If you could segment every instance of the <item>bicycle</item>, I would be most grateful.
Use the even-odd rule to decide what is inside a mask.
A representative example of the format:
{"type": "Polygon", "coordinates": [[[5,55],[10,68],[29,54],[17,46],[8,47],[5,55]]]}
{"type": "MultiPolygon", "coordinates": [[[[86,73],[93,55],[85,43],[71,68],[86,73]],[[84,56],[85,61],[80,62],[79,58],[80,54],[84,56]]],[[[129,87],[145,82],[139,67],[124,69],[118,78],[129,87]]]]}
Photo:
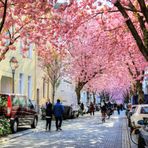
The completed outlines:
{"type": "Polygon", "coordinates": [[[107,112],[102,112],[102,123],[105,123],[106,113],[107,112]]]}

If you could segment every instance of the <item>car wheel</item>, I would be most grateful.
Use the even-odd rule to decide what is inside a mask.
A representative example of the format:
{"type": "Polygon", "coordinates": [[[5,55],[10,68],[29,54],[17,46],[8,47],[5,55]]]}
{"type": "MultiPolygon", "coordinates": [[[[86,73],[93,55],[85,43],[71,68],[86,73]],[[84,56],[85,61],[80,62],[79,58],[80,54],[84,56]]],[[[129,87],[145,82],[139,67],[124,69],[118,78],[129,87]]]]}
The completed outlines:
{"type": "Polygon", "coordinates": [[[144,140],[140,135],[139,133],[138,144],[138,148],[145,148],[145,142],[144,140]]]}
{"type": "Polygon", "coordinates": [[[131,127],[131,122],[129,118],[128,121],[128,127],[131,127]]]}
{"type": "Polygon", "coordinates": [[[68,114],[68,118],[71,119],[73,115],[72,114],[72,109],[70,107],[68,114]]]}
{"type": "Polygon", "coordinates": [[[75,117],[75,112],[73,111],[72,110],[71,119],[74,119],[75,117]]]}
{"type": "Polygon", "coordinates": [[[134,128],[131,124],[130,128],[130,132],[131,134],[134,130],[134,128]]]}
{"type": "Polygon", "coordinates": [[[36,128],[37,124],[37,118],[35,116],[33,123],[31,124],[31,128],[36,128]]]}
{"type": "Polygon", "coordinates": [[[12,133],[16,133],[18,130],[18,122],[15,120],[14,120],[11,126],[12,133]]]}

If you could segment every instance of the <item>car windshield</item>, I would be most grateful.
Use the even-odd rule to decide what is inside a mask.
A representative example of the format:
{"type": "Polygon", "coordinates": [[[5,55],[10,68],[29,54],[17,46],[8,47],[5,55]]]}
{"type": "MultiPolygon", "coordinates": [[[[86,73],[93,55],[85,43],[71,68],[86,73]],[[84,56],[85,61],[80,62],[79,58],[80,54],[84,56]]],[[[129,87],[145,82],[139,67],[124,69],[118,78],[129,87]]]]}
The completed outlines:
{"type": "Polygon", "coordinates": [[[132,113],[135,113],[136,107],[135,105],[133,108],[132,106],[132,113]]]}
{"type": "Polygon", "coordinates": [[[141,107],[141,114],[148,114],[148,106],[146,107],[141,107]]]}

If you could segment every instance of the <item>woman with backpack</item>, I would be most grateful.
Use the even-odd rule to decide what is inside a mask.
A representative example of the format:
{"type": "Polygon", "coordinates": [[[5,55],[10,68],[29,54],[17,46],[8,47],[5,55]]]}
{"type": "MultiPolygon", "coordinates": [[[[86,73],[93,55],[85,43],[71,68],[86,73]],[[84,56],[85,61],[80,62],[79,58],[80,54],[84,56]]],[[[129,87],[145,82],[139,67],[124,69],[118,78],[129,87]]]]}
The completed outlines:
{"type": "Polygon", "coordinates": [[[52,116],[53,111],[52,110],[52,105],[50,101],[47,103],[46,104],[46,131],[49,130],[50,132],[51,128],[52,116]]]}

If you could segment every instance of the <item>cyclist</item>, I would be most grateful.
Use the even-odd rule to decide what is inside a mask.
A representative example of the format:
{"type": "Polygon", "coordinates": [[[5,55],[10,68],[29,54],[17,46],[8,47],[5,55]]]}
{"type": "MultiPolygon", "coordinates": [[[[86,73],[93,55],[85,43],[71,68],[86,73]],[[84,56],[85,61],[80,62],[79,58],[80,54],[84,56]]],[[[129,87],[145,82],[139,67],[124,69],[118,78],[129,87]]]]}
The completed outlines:
{"type": "Polygon", "coordinates": [[[105,122],[105,120],[107,109],[105,102],[101,108],[102,120],[102,122],[105,122]]]}

